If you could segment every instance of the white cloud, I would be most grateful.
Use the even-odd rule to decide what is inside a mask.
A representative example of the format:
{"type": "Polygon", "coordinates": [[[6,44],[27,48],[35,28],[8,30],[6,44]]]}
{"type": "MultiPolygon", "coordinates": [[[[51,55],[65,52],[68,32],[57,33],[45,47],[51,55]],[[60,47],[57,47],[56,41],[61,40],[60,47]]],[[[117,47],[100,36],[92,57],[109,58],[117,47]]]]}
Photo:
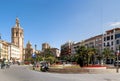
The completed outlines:
{"type": "Polygon", "coordinates": [[[120,29],[120,22],[110,22],[103,25],[103,32],[104,32],[111,29],[116,28],[118,28],[119,27],[120,29]]]}
{"type": "Polygon", "coordinates": [[[109,24],[109,26],[114,27],[120,27],[120,22],[113,22],[109,24]]]}

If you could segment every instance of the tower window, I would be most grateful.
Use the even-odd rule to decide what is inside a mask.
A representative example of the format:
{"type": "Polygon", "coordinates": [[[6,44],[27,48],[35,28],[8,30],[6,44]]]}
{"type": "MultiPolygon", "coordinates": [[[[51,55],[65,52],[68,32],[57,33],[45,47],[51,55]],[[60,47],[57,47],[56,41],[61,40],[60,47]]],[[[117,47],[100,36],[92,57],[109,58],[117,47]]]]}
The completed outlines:
{"type": "Polygon", "coordinates": [[[18,32],[16,32],[16,36],[18,36],[18,32]]]}
{"type": "Polygon", "coordinates": [[[15,36],[14,32],[12,32],[12,36],[15,36]]]}
{"type": "Polygon", "coordinates": [[[20,33],[21,38],[22,37],[22,33],[20,33]]]}

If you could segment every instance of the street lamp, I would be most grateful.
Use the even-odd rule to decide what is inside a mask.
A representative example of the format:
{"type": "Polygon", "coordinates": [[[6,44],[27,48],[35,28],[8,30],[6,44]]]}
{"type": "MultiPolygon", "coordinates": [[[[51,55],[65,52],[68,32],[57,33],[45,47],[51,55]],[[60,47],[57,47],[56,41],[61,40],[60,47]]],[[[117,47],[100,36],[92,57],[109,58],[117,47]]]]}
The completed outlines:
{"type": "Polygon", "coordinates": [[[35,69],[36,61],[36,49],[37,45],[35,43],[35,51],[32,55],[33,61],[34,62],[33,65],[33,71],[35,69]]]}
{"type": "Polygon", "coordinates": [[[35,43],[35,52],[36,54],[37,45],[35,43]]]}
{"type": "Polygon", "coordinates": [[[119,73],[119,50],[117,50],[117,55],[116,53],[117,57],[117,63],[116,72],[119,73]]]}
{"type": "Polygon", "coordinates": [[[33,65],[33,69],[34,71],[35,67],[36,62],[35,64],[36,54],[34,53],[32,54],[33,62],[34,62],[33,65]]]}

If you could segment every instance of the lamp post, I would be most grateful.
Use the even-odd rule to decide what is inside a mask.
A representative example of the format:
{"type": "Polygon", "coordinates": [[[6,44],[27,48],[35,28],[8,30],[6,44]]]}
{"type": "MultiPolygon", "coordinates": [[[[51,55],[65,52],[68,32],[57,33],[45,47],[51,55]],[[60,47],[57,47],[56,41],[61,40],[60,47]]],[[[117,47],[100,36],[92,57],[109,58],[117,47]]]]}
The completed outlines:
{"type": "Polygon", "coordinates": [[[35,61],[36,57],[36,47],[37,45],[35,43],[35,51],[32,55],[33,61],[34,62],[33,65],[33,70],[35,70],[36,60],[35,61]]]}
{"type": "Polygon", "coordinates": [[[116,53],[117,57],[117,63],[116,72],[119,73],[119,50],[117,50],[117,55],[116,53]]]}
{"type": "Polygon", "coordinates": [[[34,62],[33,65],[33,69],[34,71],[35,67],[36,62],[35,64],[36,54],[34,53],[32,54],[33,62],[34,62]]]}
{"type": "Polygon", "coordinates": [[[35,43],[35,52],[36,54],[37,45],[35,43]]]}

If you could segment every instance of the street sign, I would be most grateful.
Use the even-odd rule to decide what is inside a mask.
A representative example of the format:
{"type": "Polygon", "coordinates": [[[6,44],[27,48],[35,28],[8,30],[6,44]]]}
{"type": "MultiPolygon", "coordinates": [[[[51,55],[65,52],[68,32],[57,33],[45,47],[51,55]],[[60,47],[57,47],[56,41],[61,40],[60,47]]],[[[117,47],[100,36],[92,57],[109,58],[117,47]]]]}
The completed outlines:
{"type": "Polygon", "coordinates": [[[36,58],[36,54],[34,52],[32,55],[32,58],[36,58]]]}

